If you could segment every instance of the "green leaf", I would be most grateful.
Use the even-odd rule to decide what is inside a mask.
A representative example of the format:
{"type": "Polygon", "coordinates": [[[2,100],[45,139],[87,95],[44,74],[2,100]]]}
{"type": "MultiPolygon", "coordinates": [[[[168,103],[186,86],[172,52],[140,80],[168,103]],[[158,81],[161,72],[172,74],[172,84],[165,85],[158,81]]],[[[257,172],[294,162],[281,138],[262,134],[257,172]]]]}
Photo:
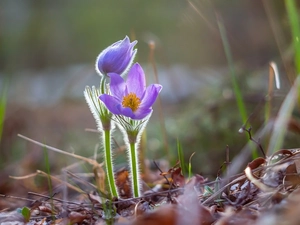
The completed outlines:
{"type": "Polygon", "coordinates": [[[204,191],[203,196],[207,197],[213,194],[214,193],[212,189],[208,186],[205,185],[204,187],[204,191]]]}
{"type": "Polygon", "coordinates": [[[31,214],[30,211],[30,209],[26,207],[23,207],[21,211],[21,213],[23,216],[25,220],[25,222],[29,222],[31,214]]]}

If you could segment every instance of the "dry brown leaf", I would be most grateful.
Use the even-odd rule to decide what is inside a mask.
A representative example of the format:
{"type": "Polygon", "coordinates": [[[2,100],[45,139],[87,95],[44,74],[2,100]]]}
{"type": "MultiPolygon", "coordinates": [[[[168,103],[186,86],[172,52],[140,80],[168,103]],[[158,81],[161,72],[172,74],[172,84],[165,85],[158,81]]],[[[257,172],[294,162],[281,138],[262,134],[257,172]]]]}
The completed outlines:
{"type": "Polygon", "coordinates": [[[47,213],[51,215],[51,214],[55,214],[56,212],[49,208],[45,206],[39,206],[38,209],[42,212],[47,213]]]}
{"type": "Polygon", "coordinates": [[[170,173],[171,173],[171,177],[173,181],[174,184],[178,187],[183,187],[185,184],[185,179],[181,172],[181,168],[179,167],[173,169],[172,170],[170,173]]]}
{"type": "Polygon", "coordinates": [[[300,134],[300,122],[294,118],[292,117],[291,117],[288,122],[288,130],[289,130],[297,134],[300,134]]]}
{"type": "Polygon", "coordinates": [[[253,170],[264,164],[266,161],[264,158],[260,157],[259,157],[255,159],[248,164],[248,165],[251,169],[252,170],[253,170]]]}
{"type": "Polygon", "coordinates": [[[295,163],[292,163],[287,167],[285,171],[286,175],[283,180],[284,180],[284,184],[286,188],[289,186],[292,188],[294,188],[300,184],[300,178],[298,172],[297,174],[297,169],[295,163]]]}
{"type": "Polygon", "coordinates": [[[115,175],[116,177],[116,185],[119,190],[120,197],[123,198],[130,198],[132,196],[131,189],[131,185],[129,177],[129,171],[124,168],[123,168],[118,171],[117,171],[115,175]]]}
{"type": "Polygon", "coordinates": [[[150,213],[146,213],[142,215],[137,217],[132,224],[133,225],[156,225],[160,224],[165,225],[175,225],[177,220],[178,215],[177,208],[175,205],[165,205],[160,207],[154,211],[150,213]]]}
{"type": "Polygon", "coordinates": [[[102,166],[98,165],[94,165],[93,169],[94,177],[95,175],[96,185],[102,193],[105,193],[106,192],[105,187],[105,171],[104,171],[102,166]]]}
{"type": "Polygon", "coordinates": [[[88,195],[89,198],[93,205],[94,204],[102,204],[102,201],[99,195],[89,194],[88,195]]]}
{"type": "Polygon", "coordinates": [[[74,212],[74,211],[70,213],[68,217],[69,219],[71,224],[80,223],[82,223],[84,219],[85,220],[87,217],[87,215],[84,215],[80,213],[76,212],[74,212]]]}

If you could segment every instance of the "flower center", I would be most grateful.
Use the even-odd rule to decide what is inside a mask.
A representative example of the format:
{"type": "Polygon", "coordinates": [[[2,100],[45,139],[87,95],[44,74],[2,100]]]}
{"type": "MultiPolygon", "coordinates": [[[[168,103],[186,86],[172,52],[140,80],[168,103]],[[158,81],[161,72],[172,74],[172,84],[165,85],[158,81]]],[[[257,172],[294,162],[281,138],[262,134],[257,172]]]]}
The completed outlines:
{"type": "Polygon", "coordinates": [[[131,108],[133,112],[137,110],[140,104],[141,103],[140,98],[137,97],[135,93],[129,93],[128,95],[123,97],[122,105],[123,107],[127,107],[131,108]]]}

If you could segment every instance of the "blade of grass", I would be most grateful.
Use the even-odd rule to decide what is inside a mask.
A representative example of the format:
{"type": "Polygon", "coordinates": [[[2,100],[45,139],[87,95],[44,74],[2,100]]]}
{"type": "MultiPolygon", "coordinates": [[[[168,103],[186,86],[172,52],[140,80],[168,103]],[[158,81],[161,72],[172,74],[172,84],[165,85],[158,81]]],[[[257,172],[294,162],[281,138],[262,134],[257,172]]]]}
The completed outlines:
{"type": "MultiPolygon", "coordinates": [[[[270,62],[269,67],[269,77],[268,92],[266,98],[266,102],[264,110],[265,110],[264,118],[265,120],[264,122],[266,126],[268,124],[271,117],[272,102],[274,90],[274,78],[275,80],[275,84],[277,89],[280,89],[280,85],[279,74],[277,66],[274,62],[270,62]]],[[[267,135],[266,139],[268,144],[269,142],[270,144],[270,135],[267,135]]]]}
{"type": "Polygon", "coordinates": [[[268,92],[266,100],[265,109],[265,116],[264,120],[266,125],[269,121],[271,114],[272,102],[274,87],[274,82],[275,72],[273,62],[271,62],[269,66],[269,77],[268,92]]]}
{"type": "Polygon", "coordinates": [[[288,64],[290,64],[288,58],[287,56],[286,58],[286,49],[288,49],[286,37],[285,33],[283,29],[283,26],[281,26],[281,19],[276,9],[276,4],[274,4],[274,1],[267,0],[263,0],[262,2],[265,9],[266,15],[268,19],[270,26],[271,29],[273,33],[273,36],[276,42],[280,55],[282,64],[288,79],[291,84],[292,84],[295,78],[295,71],[293,71],[293,68],[288,64]]]}
{"type": "Polygon", "coordinates": [[[0,143],[2,139],[2,137],[3,127],[4,123],[6,108],[7,98],[8,84],[7,82],[3,84],[3,89],[1,94],[0,103],[0,143]]]}
{"type": "MultiPolygon", "coordinates": [[[[217,22],[224,49],[225,54],[226,58],[229,68],[234,92],[240,116],[243,124],[246,125],[248,118],[245,105],[243,99],[241,91],[237,81],[235,69],[232,56],[230,46],[227,37],[226,31],[224,26],[219,15],[217,14],[216,13],[217,22]]],[[[252,157],[253,159],[258,157],[258,154],[254,147],[252,147],[252,157]]]]}
{"type": "Polygon", "coordinates": [[[180,163],[181,171],[182,169],[182,174],[185,175],[185,169],[184,158],[183,153],[182,146],[179,140],[177,138],[177,147],[178,155],[180,163]]]}
{"type": "Polygon", "coordinates": [[[52,181],[50,177],[50,166],[49,162],[48,153],[47,149],[44,148],[43,151],[44,149],[44,158],[46,170],[46,172],[48,176],[47,175],[49,190],[49,196],[52,196],[53,192],[52,191],[52,181]]]}
{"type": "Polygon", "coordinates": [[[191,161],[193,156],[194,156],[195,152],[193,152],[189,159],[188,170],[188,178],[189,180],[192,176],[192,165],[191,161]]]}
{"type": "Polygon", "coordinates": [[[246,110],[243,99],[241,91],[237,81],[236,74],[235,70],[232,56],[225,28],[219,16],[217,15],[216,14],[217,20],[217,21],[221,37],[227,61],[230,71],[231,79],[238,107],[239,111],[243,124],[245,124],[247,120],[247,115],[246,110]]]}
{"type": "MultiPolygon", "coordinates": [[[[48,154],[48,152],[46,148],[43,148],[44,152],[44,157],[46,170],[48,183],[49,191],[49,196],[51,196],[50,199],[51,211],[54,212],[54,203],[52,197],[53,197],[52,178],[51,180],[50,166],[48,154]]],[[[54,213],[52,213],[52,219],[55,220],[54,213]]]]}
{"type": "Polygon", "coordinates": [[[289,24],[290,22],[292,36],[294,49],[295,53],[295,57],[294,62],[295,60],[296,71],[299,77],[300,73],[300,27],[299,18],[297,10],[297,6],[294,0],[285,0],[285,2],[287,13],[289,20],[289,24]]]}
{"type": "Polygon", "coordinates": [[[269,147],[267,153],[272,154],[276,151],[280,149],[283,143],[284,138],[286,131],[289,119],[290,119],[292,112],[298,99],[300,87],[300,76],[298,76],[295,81],[294,84],[282,104],[275,122],[273,128],[273,133],[272,131],[269,147]]]}

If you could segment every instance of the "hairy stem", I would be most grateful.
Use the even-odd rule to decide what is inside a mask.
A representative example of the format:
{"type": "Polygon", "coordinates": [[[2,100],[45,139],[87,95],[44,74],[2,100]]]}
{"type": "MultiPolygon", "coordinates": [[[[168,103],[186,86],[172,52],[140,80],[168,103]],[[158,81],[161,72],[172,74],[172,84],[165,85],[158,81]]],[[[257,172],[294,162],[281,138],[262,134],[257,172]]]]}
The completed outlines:
{"type": "Polygon", "coordinates": [[[107,93],[105,91],[106,77],[104,76],[102,76],[100,83],[100,93],[102,94],[107,93]]]}
{"type": "Polygon", "coordinates": [[[118,197],[118,194],[115,183],[114,176],[113,166],[111,148],[111,130],[109,129],[107,129],[103,131],[104,139],[104,144],[105,162],[107,175],[110,191],[113,197],[118,197]]]}
{"type": "Polygon", "coordinates": [[[134,142],[130,142],[130,155],[131,161],[130,159],[131,167],[131,174],[132,178],[131,179],[133,191],[133,197],[139,197],[140,193],[139,181],[138,166],[138,161],[137,157],[136,146],[134,142]]]}

